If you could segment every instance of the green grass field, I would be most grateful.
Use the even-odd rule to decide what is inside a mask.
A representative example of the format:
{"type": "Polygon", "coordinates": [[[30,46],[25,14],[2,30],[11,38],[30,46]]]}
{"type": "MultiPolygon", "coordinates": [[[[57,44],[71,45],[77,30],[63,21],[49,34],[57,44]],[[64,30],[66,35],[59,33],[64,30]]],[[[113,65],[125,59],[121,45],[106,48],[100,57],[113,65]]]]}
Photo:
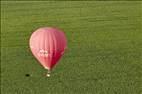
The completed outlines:
{"type": "Polygon", "coordinates": [[[1,4],[1,93],[4,94],[141,94],[142,87],[141,83],[142,83],[142,40],[142,11],[142,1],[135,1],[131,2],[127,1],[122,2],[102,1],[103,2],[95,1],[69,1],[49,2],[23,1],[19,2],[13,1],[2,1],[1,4]],[[38,28],[46,26],[56,26],[64,30],[68,40],[68,50],[61,60],[53,70],[50,78],[45,77],[46,71],[37,61],[32,55],[29,49],[29,39],[32,32],[38,28]],[[30,77],[26,77],[25,74],[30,74],[30,77]]]}

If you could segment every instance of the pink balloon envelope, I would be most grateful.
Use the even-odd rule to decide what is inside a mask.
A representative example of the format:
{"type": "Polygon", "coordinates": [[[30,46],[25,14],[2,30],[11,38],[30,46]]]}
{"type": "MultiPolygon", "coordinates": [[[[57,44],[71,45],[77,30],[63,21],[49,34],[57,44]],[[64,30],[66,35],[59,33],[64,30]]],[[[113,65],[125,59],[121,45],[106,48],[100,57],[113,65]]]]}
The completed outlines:
{"type": "Polygon", "coordinates": [[[62,30],[56,28],[48,27],[43,27],[45,28],[40,28],[38,29],[34,32],[32,34],[30,38],[30,44],[29,42],[30,48],[33,54],[36,58],[41,64],[45,69],[51,70],[57,63],[61,57],[64,53],[65,50],[67,46],[67,41],[65,35],[62,31],[62,30]]]}

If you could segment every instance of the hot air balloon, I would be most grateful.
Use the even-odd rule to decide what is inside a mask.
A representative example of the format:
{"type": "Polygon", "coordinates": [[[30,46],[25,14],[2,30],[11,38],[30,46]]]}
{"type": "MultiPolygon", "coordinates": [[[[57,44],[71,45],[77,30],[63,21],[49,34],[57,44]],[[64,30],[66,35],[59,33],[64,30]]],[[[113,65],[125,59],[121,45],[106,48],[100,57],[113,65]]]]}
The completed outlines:
{"type": "Polygon", "coordinates": [[[50,72],[52,68],[56,65],[61,57],[64,53],[66,48],[67,48],[67,41],[65,35],[62,30],[58,29],[59,28],[47,27],[43,27],[38,29],[34,32],[32,34],[30,38],[30,39],[29,43],[30,47],[32,53],[39,62],[44,68],[48,70],[47,76],[50,76],[50,72]]]}

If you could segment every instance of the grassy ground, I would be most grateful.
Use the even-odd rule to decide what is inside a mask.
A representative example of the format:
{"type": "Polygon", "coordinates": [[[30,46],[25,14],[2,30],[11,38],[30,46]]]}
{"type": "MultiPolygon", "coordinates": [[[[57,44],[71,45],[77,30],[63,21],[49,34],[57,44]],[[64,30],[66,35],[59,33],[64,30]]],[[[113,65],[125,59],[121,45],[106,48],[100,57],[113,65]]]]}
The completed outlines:
{"type": "Polygon", "coordinates": [[[30,1],[28,2],[24,1],[20,2],[6,2],[2,1],[1,18],[1,93],[4,94],[138,94],[142,93],[141,90],[141,86],[142,78],[141,80],[142,58],[142,31],[141,27],[142,7],[142,2],[111,2],[113,1],[107,2],[103,1],[101,2],[85,1],[72,2],[74,1],[66,2],[34,2],[30,1]],[[45,26],[56,26],[64,30],[68,39],[68,51],[60,61],[58,65],[53,70],[50,78],[45,77],[46,70],[44,70],[31,54],[28,44],[29,38],[32,32],[36,29],[45,26]],[[30,77],[26,77],[25,74],[30,74],[30,77]]]}

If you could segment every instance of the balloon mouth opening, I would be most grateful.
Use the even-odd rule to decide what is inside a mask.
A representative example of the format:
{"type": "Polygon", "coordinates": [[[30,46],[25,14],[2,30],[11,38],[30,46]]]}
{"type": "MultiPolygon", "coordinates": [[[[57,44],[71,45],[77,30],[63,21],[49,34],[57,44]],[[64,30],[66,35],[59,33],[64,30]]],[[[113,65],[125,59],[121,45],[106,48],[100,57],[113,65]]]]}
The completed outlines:
{"type": "Polygon", "coordinates": [[[52,70],[48,67],[43,67],[47,70],[52,70]]]}

